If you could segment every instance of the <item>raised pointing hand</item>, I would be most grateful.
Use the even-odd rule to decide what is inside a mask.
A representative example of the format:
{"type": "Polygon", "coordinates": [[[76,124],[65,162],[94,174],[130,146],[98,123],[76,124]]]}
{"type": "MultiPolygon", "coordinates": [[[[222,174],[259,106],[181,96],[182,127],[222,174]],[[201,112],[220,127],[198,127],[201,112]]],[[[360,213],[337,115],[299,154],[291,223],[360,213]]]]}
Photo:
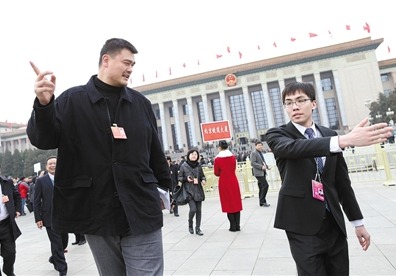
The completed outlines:
{"type": "Polygon", "coordinates": [[[50,71],[43,71],[42,73],[34,63],[30,61],[30,64],[37,76],[34,87],[35,93],[41,105],[47,105],[50,101],[54,93],[56,85],[56,76],[50,71]],[[50,80],[49,80],[44,76],[49,75],[50,75],[50,80]]]}

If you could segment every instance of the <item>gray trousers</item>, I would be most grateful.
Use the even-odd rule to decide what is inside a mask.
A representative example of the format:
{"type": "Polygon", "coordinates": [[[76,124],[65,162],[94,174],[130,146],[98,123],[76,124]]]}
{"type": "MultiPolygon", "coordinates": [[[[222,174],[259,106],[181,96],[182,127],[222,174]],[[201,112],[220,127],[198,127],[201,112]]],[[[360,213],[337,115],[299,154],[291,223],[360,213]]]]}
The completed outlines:
{"type": "Polygon", "coordinates": [[[162,233],[161,229],[150,233],[135,236],[129,233],[121,236],[103,236],[86,234],[85,235],[93,255],[98,271],[101,276],[119,276],[128,275],[126,276],[155,275],[162,276],[164,268],[163,254],[162,233]]]}

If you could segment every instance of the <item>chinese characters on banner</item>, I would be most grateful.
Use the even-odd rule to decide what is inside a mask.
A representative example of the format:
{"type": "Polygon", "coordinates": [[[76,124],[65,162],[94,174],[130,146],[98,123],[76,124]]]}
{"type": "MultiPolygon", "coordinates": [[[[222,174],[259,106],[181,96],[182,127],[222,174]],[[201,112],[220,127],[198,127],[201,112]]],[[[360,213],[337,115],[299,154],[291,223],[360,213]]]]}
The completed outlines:
{"type": "Polygon", "coordinates": [[[207,123],[201,123],[201,129],[203,140],[204,143],[214,141],[223,140],[227,140],[231,139],[231,131],[229,126],[229,122],[230,121],[227,120],[223,121],[218,121],[207,123]]]}

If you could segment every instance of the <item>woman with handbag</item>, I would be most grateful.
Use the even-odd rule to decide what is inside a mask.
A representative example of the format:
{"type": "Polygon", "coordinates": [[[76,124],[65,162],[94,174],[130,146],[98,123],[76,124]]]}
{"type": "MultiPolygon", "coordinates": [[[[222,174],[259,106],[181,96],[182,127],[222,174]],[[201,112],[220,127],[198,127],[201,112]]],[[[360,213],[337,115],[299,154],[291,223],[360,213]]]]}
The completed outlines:
{"type": "Polygon", "coordinates": [[[196,149],[192,149],[187,152],[186,161],[181,166],[179,172],[179,183],[180,181],[191,198],[188,203],[189,207],[188,228],[190,233],[194,235],[193,221],[194,215],[196,218],[196,222],[195,233],[200,236],[204,235],[200,228],[202,215],[202,203],[205,199],[205,195],[204,190],[202,185],[205,185],[206,179],[202,168],[199,162],[199,153],[196,149]]]}

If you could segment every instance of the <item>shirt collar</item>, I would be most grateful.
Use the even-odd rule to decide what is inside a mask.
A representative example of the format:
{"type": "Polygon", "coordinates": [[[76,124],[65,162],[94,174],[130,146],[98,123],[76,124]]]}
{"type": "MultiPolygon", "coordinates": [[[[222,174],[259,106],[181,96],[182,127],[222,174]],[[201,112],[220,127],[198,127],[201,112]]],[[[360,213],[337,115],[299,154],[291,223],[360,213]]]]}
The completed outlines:
{"type": "MultiPolygon", "coordinates": [[[[301,125],[297,124],[293,122],[291,122],[297,129],[302,135],[306,136],[305,134],[305,130],[308,128],[301,125]]],[[[313,122],[310,128],[313,129],[314,133],[314,137],[318,137],[316,127],[314,122],[313,122]]]]}

